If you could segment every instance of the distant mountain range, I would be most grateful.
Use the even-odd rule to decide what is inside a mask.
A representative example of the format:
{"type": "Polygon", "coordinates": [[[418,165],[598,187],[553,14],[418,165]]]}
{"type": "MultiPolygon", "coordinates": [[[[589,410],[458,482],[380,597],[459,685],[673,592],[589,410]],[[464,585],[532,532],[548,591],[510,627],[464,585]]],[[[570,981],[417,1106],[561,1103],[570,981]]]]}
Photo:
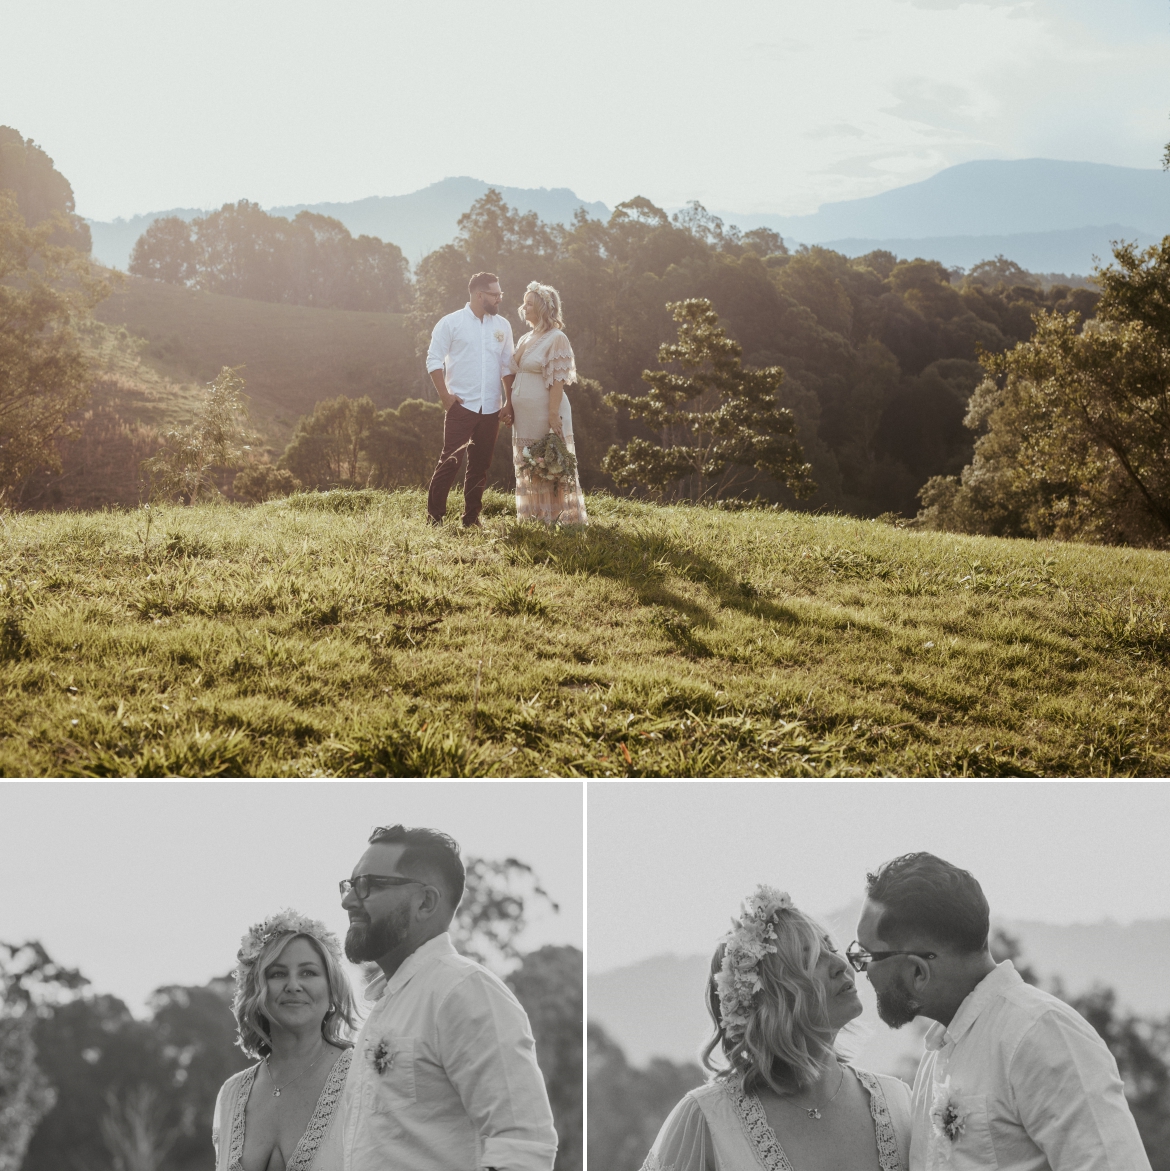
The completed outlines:
{"type": "MultiPolygon", "coordinates": [[[[1021,942],[1021,963],[1032,965],[1044,986],[1058,976],[1070,994],[1082,993],[1097,983],[1115,988],[1121,1005],[1144,1016],[1170,1015],[1170,985],[1165,974],[1170,963],[1170,923],[1169,919],[1121,925],[1110,922],[1071,926],[1005,921],[1001,925],[1021,942]]],[[[631,1062],[641,1066],[657,1055],[679,1062],[694,1060],[710,1029],[703,998],[710,957],[663,955],[607,972],[590,974],[588,981],[588,1014],[620,1044],[631,1062]]],[[[912,1068],[921,1050],[922,1022],[894,1032],[878,1020],[872,990],[864,976],[857,981],[865,1011],[852,1043],[860,1063],[879,1072],[903,1072],[912,1068]]],[[[859,905],[826,917],[839,940],[851,941],[859,905]]]]}
{"type": "MultiPolygon", "coordinates": [[[[866,198],[825,204],[812,215],[793,216],[715,211],[727,223],[746,229],[769,226],[790,244],[819,244],[853,256],[882,248],[904,257],[921,256],[964,268],[1001,253],[1033,272],[1089,274],[1095,257],[1108,262],[1111,242],[1122,238],[1146,246],[1170,234],[1170,172],[1087,163],[1032,159],[975,161],[950,167],[926,180],[866,198]]],[[[454,238],[459,217],[491,186],[480,179],[448,178],[411,194],[354,201],[269,208],[272,213],[290,217],[305,209],[335,217],[355,234],[369,234],[399,244],[410,263],[454,238]]],[[[156,217],[173,214],[189,220],[204,212],[186,207],[106,222],[89,221],[96,259],[125,270],[135,240],[156,217]]],[[[611,210],[601,202],[585,202],[568,189],[497,187],[508,204],[523,211],[534,211],[547,222],[570,223],[579,207],[595,218],[607,218],[611,210]]]]}

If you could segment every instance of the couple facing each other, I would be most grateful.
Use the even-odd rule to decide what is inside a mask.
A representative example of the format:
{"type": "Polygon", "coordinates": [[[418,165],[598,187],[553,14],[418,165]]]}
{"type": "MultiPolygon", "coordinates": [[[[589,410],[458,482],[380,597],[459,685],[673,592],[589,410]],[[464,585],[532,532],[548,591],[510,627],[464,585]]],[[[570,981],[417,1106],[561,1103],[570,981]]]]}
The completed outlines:
{"type": "Polygon", "coordinates": [[[685,1096],[663,1124],[642,1171],[993,1171],[1150,1171],[1150,1164],[1127,1104],[1115,1060],[1092,1026],[1062,1000],[1024,982],[1009,959],[997,965],[989,949],[989,907],[973,875],[923,851],[898,857],[869,876],[855,943],[842,956],[824,927],[794,906],[787,894],[761,885],[715,953],[706,995],[716,1031],[702,1057],[713,1079],[685,1096]],[[895,1029],[922,1015],[931,1019],[912,1092],[900,1079],[854,1068],[837,1055],[837,1032],[863,1011],[855,987],[855,973],[865,973],[876,991],[879,1017],[895,1029]],[[727,1066],[718,1070],[709,1058],[719,1048],[727,1066]]]}
{"type": "Polygon", "coordinates": [[[551,1171],[558,1143],[526,1013],[510,990],[486,968],[456,952],[447,931],[463,893],[465,875],[457,844],[446,833],[395,826],[376,829],[350,878],[341,882],[342,905],[350,916],[344,951],[349,960],[381,969],[365,989],[371,1009],[354,1042],[356,1014],[337,939],[322,923],[286,910],[249,929],[239,949],[234,1004],[239,1046],[258,1062],[227,1080],[218,1094],[212,1127],[217,1171],[452,1171],[457,1168],[509,1171],[551,1171]]]}
{"type": "Polygon", "coordinates": [[[525,450],[554,432],[575,459],[571,406],[563,388],[576,381],[575,358],[563,326],[561,299],[555,287],[530,282],[517,313],[531,328],[514,347],[510,323],[498,313],[504,295],[495,274],[477,273],[469,280],[469,300],[464,308],[441,318],[434,328],[427,355],[427,369],[445,412],[442,451],[428,490],[428,520],[441,525],[461,453],[467,449],[462,526],[476,527],[500,424],[511,425],[518,519],[537,519],[549,524],[588,524],[588,516],[576,471],[555,481],[535,473],[526,460],[525,450]]]}

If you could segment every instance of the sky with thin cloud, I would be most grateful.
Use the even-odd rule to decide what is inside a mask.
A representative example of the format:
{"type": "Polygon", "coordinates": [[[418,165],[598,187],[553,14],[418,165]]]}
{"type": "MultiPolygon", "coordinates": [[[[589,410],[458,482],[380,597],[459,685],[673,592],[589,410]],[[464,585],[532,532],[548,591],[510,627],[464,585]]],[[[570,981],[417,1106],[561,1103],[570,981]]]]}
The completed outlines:
{"type": "Polygon", "coordinates": [[[697,198],[709,208],[794,214],[911,182],[970,159],[1048,157],[1156,169],[1170,131],[1170,12],[1164,0],[729,0],[599,0],[543,6],[443,0],[384,3],[344,0],[325,7],[302,0],[207,1],[197,6],[145,0],[98,6],[79,0],[41,0],[7,10],[0,48],[0,118],[43,146],[74,185],[80,213],[98,220],[179,206],[210,207],[245,197],[267,206],[407,193],[451,175],[469,175],[502,185],[560,187],[611,205],[639,193],[669,207],[697,198]]]}
{"type": "Polygon", "coordinates": [[[738,782],[590,783],[588,795],[589,970],[600,972],[661,954],[709,954],[745,898],[761,883],[788,890],[796,904],[816,915],[832,915],[864,897],[865,875],[892,857],[925,849],[971,871],[982,885],[995,919],[1061,924],[1170,919],[1166,835],[1170,820],[1170,782],[815,782],[738,782]]]}
{"type": "Polygon", "coordinates": [[[0,782],[0,940],[11,943],[39,939],[57,962],[80,968],[97,992],[114,993],[140,1014],[152,989],[169,984],[199,985],[232,969],[241,937],[250,925],[287,906],[319,919],[342,938],[348,925],[337,886],[360,858],[372,827],[399,822],[441,829],[455,837],[466,854],[499,860],[514,856],[532,867],[560,910],[555,913],[540,900],[530,901],[529,928],[519,942],[524,952],[548,944],[583,946],[582,787],[579,782],[160,782],[0,782]]]}

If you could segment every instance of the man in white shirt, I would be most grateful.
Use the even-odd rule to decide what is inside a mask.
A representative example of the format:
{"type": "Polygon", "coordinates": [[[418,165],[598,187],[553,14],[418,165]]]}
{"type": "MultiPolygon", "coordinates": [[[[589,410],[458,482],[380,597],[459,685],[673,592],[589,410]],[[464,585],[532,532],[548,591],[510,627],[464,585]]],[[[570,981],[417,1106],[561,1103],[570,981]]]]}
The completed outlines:
{"type": "Polygon", "coordinates": [[[867,896],[848,957],[857,971],[866,971],[877,994],[879,1016],[894,1029],[921,1015],[933,1019],[914,1083],[910,1171],[997,1169],[1001,1171],[1150,1171],[1150,1165],[1130,1110],[1114,1058],[1092,1026],[1062,1000],[1024,982],[1008,959],[997,966],[989,950],[989,908],[975,877],[927,852],[900,856],[867,877],[867,896]]]}
{"type": "Polygon", "coordinates": [[[462,524],[466,527],[478,526],[483,493],[501,422],[511,424],[511,408],[500,410],[506,399],[501,388],[510,387],[515,375],[509,370],[514,347],[510,322],[497,314],[503,295],[496,275],[487,272],[474,274],[469,281],[469,301],[464,308],[441,318],[433,330],[427,356],[427,370],[445,411],[443,449],[430,484],[428,496],[428,517],[432,524],[440,525],[445,515],[448,495],[457,473],[460,453],[467,449],[462,524]]]}
{"type": "Polygon", "coordinates": [[[455,952],[447,930],[464,891],[464,869],[457,845],[446,833],[395,826],[376,829],[364,854],[341,888],[350,923],[345,945],[347,957],[355,963],[375,962],[382,970],[365,991],[373,1006],[358,1036],[342,1102],[344,1171],[552,1171],[558,1143],[526,1013],[511,991],[485,967],[455,952]]]}

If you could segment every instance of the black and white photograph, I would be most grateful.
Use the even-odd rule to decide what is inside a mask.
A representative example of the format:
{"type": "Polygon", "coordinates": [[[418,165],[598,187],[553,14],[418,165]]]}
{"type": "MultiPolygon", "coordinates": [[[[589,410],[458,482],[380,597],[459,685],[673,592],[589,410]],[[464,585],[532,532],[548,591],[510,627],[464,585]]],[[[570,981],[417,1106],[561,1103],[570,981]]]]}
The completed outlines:
{"type": "Polygon", "coordinates": [[[0,784],[0,1165],[3,1171],[469,1171],[583,1171],[583,789],[571,782],[13,783],[0,784]]]}
{"type": "Polygon", "coordinates": [[[637,782],[589,784],[588,1165],[591,1171],[742,1171],[847,1168],[885,1170],[1165,1171],[1170,1165],[1170,784],[1124,782],[637,782]]]}

